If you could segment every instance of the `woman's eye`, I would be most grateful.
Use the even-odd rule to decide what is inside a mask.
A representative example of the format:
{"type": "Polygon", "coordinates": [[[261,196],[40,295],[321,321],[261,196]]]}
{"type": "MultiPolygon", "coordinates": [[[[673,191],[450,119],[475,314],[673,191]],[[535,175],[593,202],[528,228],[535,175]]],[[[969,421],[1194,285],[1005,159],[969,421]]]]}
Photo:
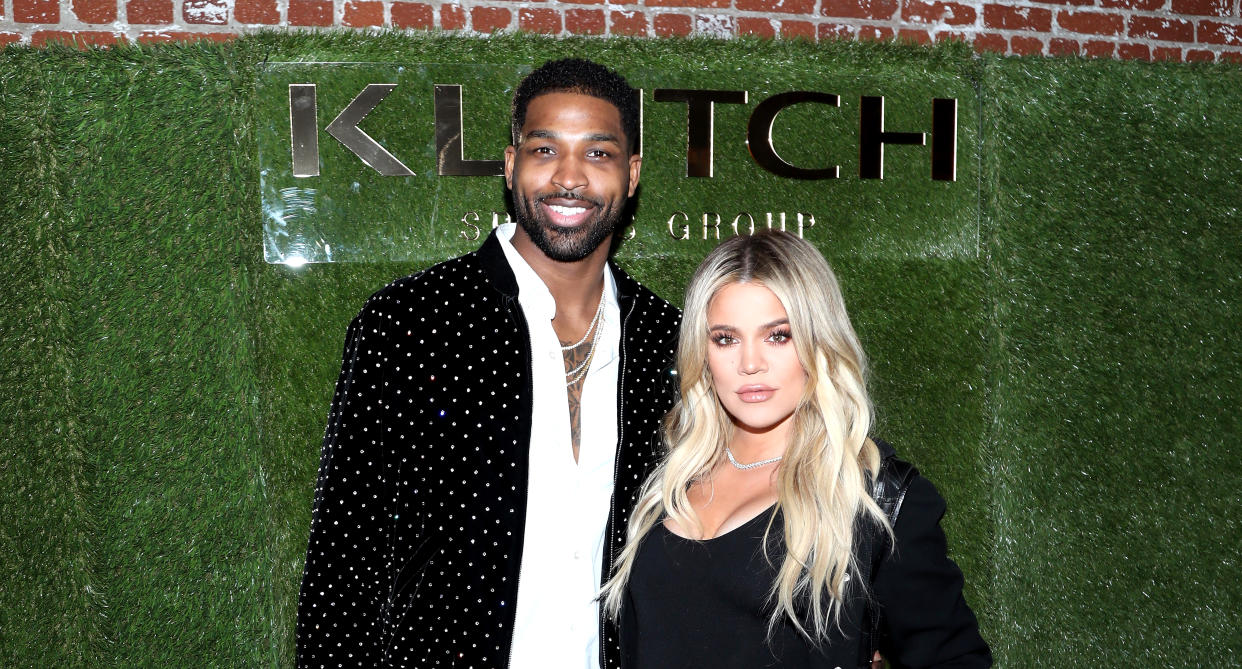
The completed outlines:
{"type": "Polygon", "coordinates": [[[769,341],[776,343],[785,343],[791,340],[791,333],[782,331],[781,331],[770,334],[769,341]]]}
{"type": "Polygon", "coordinates": [[[712,343],[718,346],[726,346],[735,342],[734,338],[728,335],[716,335],[711,338],[712,343]]]}

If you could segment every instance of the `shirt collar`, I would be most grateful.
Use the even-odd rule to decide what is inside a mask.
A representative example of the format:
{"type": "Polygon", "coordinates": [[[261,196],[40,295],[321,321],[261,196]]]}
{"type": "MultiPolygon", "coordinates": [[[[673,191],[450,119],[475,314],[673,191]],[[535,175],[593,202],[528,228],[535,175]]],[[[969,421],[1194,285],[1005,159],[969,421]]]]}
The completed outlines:
{"type": "MultiPolygon", "coordinates": [[[[555,300],[546,285],[525,259],[513,246],[511,240],[516,230],[516,223],[507,223],[499,226],[496,231],[502,249],[518,285],[518,298],[523,308],[532,317],[536,317],[550,321],[555,317],[556,309],[555,300]]],[[[619,307],[616,282],[606,263],[603,269],[604,289],[604,296],[607,301],[606,311],[619,307]]]]}

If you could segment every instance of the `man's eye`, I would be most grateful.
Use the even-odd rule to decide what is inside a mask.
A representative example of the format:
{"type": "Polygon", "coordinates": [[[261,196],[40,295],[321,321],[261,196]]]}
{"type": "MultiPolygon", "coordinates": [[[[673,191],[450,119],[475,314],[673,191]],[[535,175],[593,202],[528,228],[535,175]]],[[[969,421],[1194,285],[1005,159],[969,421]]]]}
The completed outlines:
{"type": "Polygon", "coordinates": [[[596,149],[588,152],[588,156],[595,158],[606,158],[611,155],[606,151],[601,149],[596,149]]]}
{"type": "Polygon", "coordinates": [[[546,146],[539,146],[532,149],[532,153],[542,154],[549,155],[554,153],[553,148],[546,146]]]}

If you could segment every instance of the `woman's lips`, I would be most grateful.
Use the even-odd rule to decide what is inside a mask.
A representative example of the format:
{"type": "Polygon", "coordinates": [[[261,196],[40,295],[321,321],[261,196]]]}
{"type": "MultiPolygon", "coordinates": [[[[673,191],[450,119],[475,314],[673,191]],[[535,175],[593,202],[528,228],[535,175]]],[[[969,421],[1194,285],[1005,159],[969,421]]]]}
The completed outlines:
{"type": "Polygon", "coordinates": [[[777,389],[764,385],[748,385],[737,390],[736,393],[741,401],[748,403],[756,403],[765,401],[771,398],[777,389]]]}

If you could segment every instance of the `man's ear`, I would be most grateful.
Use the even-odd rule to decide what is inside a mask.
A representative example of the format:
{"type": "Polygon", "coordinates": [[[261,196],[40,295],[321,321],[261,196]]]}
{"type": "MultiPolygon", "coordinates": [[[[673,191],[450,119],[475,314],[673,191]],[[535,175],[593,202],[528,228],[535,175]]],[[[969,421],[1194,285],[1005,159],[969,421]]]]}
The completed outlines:
{"type": "Polygon", "coordinates": [[[513,187],[512,179],[514,163],[516,156],[516,149],[512,144],[504,150],[504,174],[506,185],[511,191],[513,187]]]}
{"type": "Polygon", "coordinates": [[[629,189],[628,198],[634,195],[639,182],[642,158],[640,154],[633,154],[629,160],[629,189]]]}

